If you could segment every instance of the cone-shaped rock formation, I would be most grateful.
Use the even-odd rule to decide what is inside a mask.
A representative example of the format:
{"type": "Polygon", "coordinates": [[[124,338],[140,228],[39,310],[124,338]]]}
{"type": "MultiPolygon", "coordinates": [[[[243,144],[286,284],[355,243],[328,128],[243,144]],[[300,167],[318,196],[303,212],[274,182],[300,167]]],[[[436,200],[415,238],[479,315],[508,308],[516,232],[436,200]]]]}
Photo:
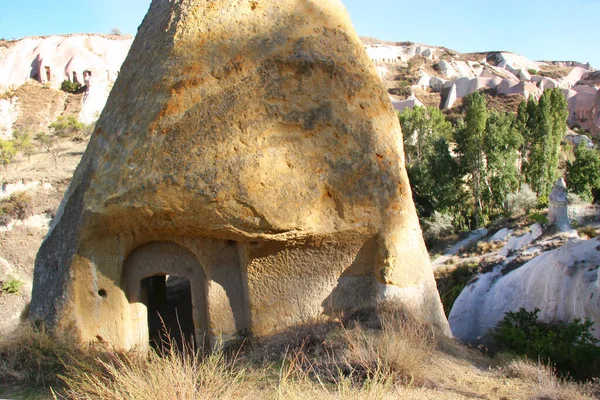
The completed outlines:
{"type": "Polygon", "coordinates": [[[339,0],[154,0],[135,40],[49,234],[36,259],[31,317],[82,341],[102,340],[123,348],[148,344],[148,314],[153,304],[169,299],[167,275],[189,279],[195,340],[233,335],[244,330],[261,335],[321,314],[340,315],[384,297],[396,297],[419,316],[449,333],[422,238],[405,170],[400,127],[385,90],[352,27],[344,7],[339,0]]]}

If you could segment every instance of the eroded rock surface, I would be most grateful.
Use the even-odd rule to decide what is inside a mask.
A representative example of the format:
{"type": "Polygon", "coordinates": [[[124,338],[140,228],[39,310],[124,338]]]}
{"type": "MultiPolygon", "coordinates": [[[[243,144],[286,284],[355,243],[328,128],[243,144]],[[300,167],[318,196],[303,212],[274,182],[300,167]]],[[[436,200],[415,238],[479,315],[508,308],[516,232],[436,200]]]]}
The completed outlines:
{"type": "Polygon", "coordinates": [[[405,170],[400,126],[387,95],[339,0],[317,1],[162,1],[154,0],[144,20],[52,228],[37,257],[30,315],[61,332],[76,336],[81,341],[102,340],[122,348],[147,345],[148,335],[145,301],[153,295],[139,283],[149,276],[173,275],[191,280],[196,341],[206,334],[210,339],[246,331],[262,336],[323,313],[339,315],[383,297],[396,297],[423,319],[449,332],[420,230],[405,170]]]}
{"type": "Polygon", "coordinates": [[[492,272],[481,275],[478,279],[465,288],[456,301],[449,315],[450,326],[454,335],[465,342],[476,342],[480,340],[504,318],[505,313],[511,311],[515,312],[522,308],[532,311],[538,307],[541,311],[538,318],[545,322],[569,322],[576,318],[583,319],[588,318],[594,322],[594,335],[600,339],[600,238],[589,240],[573,239],[555,250],[543,253],[522,266],[506,274],[500,266],[492,272]]]}

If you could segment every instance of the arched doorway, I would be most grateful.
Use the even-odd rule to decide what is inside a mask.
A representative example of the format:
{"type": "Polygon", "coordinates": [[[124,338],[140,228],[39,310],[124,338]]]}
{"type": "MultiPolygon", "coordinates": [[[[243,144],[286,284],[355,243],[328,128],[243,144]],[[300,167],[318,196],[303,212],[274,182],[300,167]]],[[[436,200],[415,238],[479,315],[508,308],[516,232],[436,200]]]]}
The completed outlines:
{"type": "Polygon", "coordinates": [[[150,242],[135,249],[125,260],[123,272],[123,287],[130,304],[145,304],[147,318],[138,318],[136,328],[140,336],[145,338],[146,343],[154,347],[164,347],[160,344],[164,341],[165,332],[168,332],[171,338],[180,348],[185,344],[195,344],[198,348],[207,344],[208,321],[206,300],[207,282],[205,272],[194,254],[183,246],[170,242],[150,242]]]}

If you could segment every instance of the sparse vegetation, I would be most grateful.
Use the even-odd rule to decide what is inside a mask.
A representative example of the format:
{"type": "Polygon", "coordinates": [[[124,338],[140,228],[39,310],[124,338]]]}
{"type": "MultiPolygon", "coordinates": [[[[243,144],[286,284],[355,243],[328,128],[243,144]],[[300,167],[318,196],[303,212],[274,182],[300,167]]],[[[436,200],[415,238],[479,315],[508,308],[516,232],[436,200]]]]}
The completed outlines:
{"type": "Polygon", "coordinates": [[[16,219],[22,220],[32,216],[32,200],[30,195],[25,192],[15,192],[7,199],[0,201],[0,226],[8,224],[11,220],[16,219]]]}
{"type": "Polygon", "coordinates": [[[24,284],[24,282],[18,279],[11,279],[6,282],[0,282],[0,294],[4,293],[9,294],[19,294],[24,284]]]}
{"type": "Polygon", "coordinates": [[[559,79],[564,77],[568,75],[573,69],[572,67],[561,67],[553,65],[542,65],[539,70],[537,75],[553,79],[559,79]]]}
{"type": "Polygon", "coordinates": [[[31,134],[27,130],[22,132],[16,132],[13,134],[14,138],[14,145],[18,152],[19,152],[30,159],[33,154],[35,149],[32,140],[31,134]]]}
{"type": "Polygon", "coordinates": [[[4,140],[0,139],[0,161],[5,169],[13,162],[17,154],[17,149],[14,144],[13,140],[4,140]]]}
{"type": "Polygon", "coordinates": [[[9,100],[13,98],[16,94],[16,88],[12,86],[8,88],[4,91],[5,92],[0,93],[0,100],[9,100]]]}
{"type": "Polygon", "coordinates": [[[58,140],[58,136],[54,135],[50,135],[44,132],[41,132],[36,135],[35,139],[46,152],[51,156],[54,161],[55,168],[59,167],[58,166],[58,159],[62,154],[62,149],[58,140]]]}

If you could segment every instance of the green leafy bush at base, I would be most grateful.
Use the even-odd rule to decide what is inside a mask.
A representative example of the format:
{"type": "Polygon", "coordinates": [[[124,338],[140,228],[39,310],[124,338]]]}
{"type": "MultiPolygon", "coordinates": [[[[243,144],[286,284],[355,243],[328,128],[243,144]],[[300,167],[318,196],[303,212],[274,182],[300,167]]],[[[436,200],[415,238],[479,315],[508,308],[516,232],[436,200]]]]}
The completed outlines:
{"type": "Polygon", "coordinates": [[[494,350],[498,352],[502,351],[524,356],[530,359],[553,364],[559,374],[581,380],[589,379],[600,374],[600,351],[599,342],[591,332],[593,324],[590,320],[575,319],[572,323],[545,323],[538,320],[539,309],[530,312],[522,308],[517,312],[508,312],[503,320],[499,322],[493,333],[494,350]]]}

